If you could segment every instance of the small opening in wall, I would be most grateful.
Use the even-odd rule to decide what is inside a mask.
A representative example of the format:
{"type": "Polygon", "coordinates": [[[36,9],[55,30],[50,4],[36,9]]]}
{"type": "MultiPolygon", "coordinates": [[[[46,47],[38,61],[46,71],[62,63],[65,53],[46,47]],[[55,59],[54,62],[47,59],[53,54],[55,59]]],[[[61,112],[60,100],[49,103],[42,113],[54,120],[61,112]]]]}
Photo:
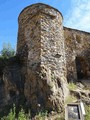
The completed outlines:
{"type": "Polygon", "coordinates": [[[76,57],[76,64],[77,76],[78,79],[83,79],[84,78],[84,74],[82,69],[81,60],[79,57],[76,57]]]}
{"type": "Polygon", "coordinates": [[[76,68],[77,74],[77,79],[81,80],[82,79],[86,79],[90,78],[89,72],[90,72],[89,64],[86,59],[87,58],[83,57],[79,56],[81,57],[76,57],[76,62],[75,60],[76,64],[76,68]]]}
{"type": "Polygon", "coordinates": [[[61,57],[61,54],[57,53],[54,57],[59,58],[61,57]]]}

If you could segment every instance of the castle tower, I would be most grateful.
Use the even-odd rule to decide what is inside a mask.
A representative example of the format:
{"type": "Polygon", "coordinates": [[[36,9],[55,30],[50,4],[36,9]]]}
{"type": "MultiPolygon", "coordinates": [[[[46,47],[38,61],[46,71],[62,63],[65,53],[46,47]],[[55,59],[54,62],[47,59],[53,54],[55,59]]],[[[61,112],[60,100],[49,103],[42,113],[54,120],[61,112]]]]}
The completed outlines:
{"type": "Polygon", "coordinates": [[[34,111],[39,109],[56,110],[62,111],[64,103],[65,93],[67,88],[66,87],[66,72],[65,55],[64,40],[63,27],[62,23],[63,19],[62,15],[58,10],[54,8],[44,4],[39,3],[27,7],[23,10],[19,16],[19,29],[18,36],[17,53],[21,58],[23,62],[23,65],[26,69],[25,80],[25,86],[24,91],[28,104],[30,104],[32,110],[34,111]]]}

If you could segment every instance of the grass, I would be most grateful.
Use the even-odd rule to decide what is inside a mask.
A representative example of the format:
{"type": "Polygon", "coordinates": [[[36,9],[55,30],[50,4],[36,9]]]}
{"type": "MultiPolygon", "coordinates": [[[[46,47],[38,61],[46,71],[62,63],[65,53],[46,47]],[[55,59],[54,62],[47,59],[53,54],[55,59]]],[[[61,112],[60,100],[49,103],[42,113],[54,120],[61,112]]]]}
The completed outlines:
{"type": "Polygon", "coordinates": [[[24,110],[22,109],[19,111],[18,116],[17,118],[16,115],[16,107],[14,105],[13,108],[12,108],[7,116],[2,116],[4,117],[0,118],[0,120],[30,120],[31,118],[31,114],[30,113],[26,114],[24,110]]]}
{"type": "Polygon", "coordinates": [[[73,83],[69,83],[68,86],[69,90],[76,90],[77,88],[77,86],[73,83]]]}
{"type": "Polygon", "coordinates": [[[65,120],[65,113],[63,113],[59,115],[58,116],[56,119],[57,120],[65,120]]]}
{"type": "Polygon", "coordinates": [[[69,95],[65,101],[65,104],[69,104],[70,103],[78,101],[76,100],[78,99],[74,96],[69,95]]]}
{"type": "Polygon", "coordinates": [[[85,120],[90,120],[90,105],[86,106],[88,105],[85,106],[86,113],[85,120]]]}
{"type": "Polygon", "coordinates": [[[35,120],[45,120],[47,118],[48,112],[46,111],[42,111],[40,112],[35,116],[35,120]]]}

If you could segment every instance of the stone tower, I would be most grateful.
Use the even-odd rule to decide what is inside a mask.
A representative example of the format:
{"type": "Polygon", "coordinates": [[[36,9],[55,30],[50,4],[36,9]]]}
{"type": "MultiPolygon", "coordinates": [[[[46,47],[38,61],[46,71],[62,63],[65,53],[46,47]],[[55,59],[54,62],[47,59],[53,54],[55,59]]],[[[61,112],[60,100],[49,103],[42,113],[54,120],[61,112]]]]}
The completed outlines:
{"type": "Polygon", "coordinates": [[[26,7],[20,14],[19,17],[19,27],[18,38],[17,51],[17,55],[19,55],[22,61],[23,66],[22,71],[25,76],[25,82],[24,91],[27,102],[31,107],[32,111],[38,111],[39,109],[56,110],[62,111],[66,94],[65,93],[67,88],[66,85],[66,64],[65,57],[64,38],[63,27],[62,23],[63,19],[62,14],[56,9],[47,5],[40,3],[26,7]]]}

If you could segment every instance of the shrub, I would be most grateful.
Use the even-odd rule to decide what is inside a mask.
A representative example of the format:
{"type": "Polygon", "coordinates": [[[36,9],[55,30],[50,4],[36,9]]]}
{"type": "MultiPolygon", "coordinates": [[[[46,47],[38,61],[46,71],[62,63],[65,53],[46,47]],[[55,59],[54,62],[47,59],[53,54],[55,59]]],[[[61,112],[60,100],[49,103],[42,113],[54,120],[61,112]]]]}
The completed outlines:
{"type": "Polygon", "coordinates": [[[27,120],[26,114],[25,113],[23,109],[20,110],[22,111],[20,111],[18,116],[18,120],[27,120]]]}
{"type": "Polygon", "coordinates": [[[12,110],[11,108],[9,115],[8,113],[8,115],[3,117],[3,118],[0,119],[2,120],[15,120],[15,115],[16,115],[15,111],[16,109],[14,105],[12,110]]]}
{"type": "Polygon", "coordinates": [[[6,117],[5,115],[2,119],[1,117],[1,120],[30,120],[31,118],[31,116],[30,111],[27,115],[23,109],[20,110],[18,114],[18,117],[16,119],[16,109],[14,105],[13,107],[10,111],[10,112],[6,117]]]}
{"type": "Polygon", "coordinates": [[[3,47],[0,53],[1,53],[1,56],[0,57],[5,58],[9,58],[14,56],[15,55],[15,51],[12,47],[10,43],[4,43],[3,47]]]}

